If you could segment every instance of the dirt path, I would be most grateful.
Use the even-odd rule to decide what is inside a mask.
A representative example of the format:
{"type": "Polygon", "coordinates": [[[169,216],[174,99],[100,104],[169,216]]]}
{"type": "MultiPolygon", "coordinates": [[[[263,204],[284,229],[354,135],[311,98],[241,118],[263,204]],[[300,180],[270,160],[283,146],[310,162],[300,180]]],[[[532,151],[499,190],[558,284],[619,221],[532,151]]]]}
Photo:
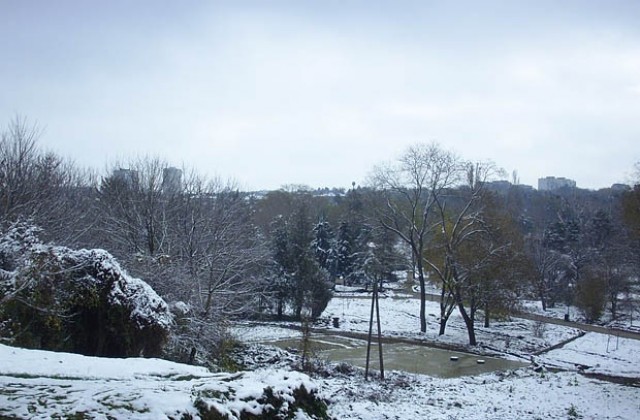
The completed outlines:
{"type": "Polygon", "coordinates": [[[618,337],[640,340],[640,333],[614,328],[606,327],[563,320],[555,318],[547,317],[541,315],[522,312],[518,312],[513,316],[520,318],[552,324],[570,327],[580,329],[584,331],[605,334],[609,334],[618,337]]]}

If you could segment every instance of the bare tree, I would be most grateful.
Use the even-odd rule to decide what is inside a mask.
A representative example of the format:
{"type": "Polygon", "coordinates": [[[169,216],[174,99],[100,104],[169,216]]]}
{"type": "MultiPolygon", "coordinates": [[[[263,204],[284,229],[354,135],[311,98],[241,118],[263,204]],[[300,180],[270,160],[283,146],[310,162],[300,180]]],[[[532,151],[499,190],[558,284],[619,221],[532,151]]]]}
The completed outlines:
{"type": "Polygon", "coordinates": [[[224,341],[227,321],[234,316],[253,314],[258,306],[258,302],[265,292],[265,284],[261,276],[268,252],[252,220],[252,209],[245,196],[238,191],[232,182],[224,182],[218,179],[208,180],[192,172],[187,175],[181,192],[172,197],[173,202],[168,213],[167,244],[165,248],[170,250],[169,257],[172,265],[181,267],[176,277],[167,282],[170,289],[165,292],[174,298],[188,302],[191,311],[188,316],[188,323],[182,336],[182,346],[189,346],[191,362],[197,354],[212,349],[224,341]]]}
{"type": "Polygon", "coordinates": [[[54,240],[58,243],[69,245],[82,244],[95,218],[91,210],[94,180],[91,172],[78,170],[75,165],[50,152],[43,152],[38,146],[38,140],[43,131],[35,124],[29,124],[25,118],[15,117],[1,133],[0,146],[0,220],[8,224],[19,220],[28,220],[44,229],[41,237],[45,240],[54,240]]]}
{"type": "Polygon", "coordinates": [[[436,144],[425,145],[420,144],[411,147],[395,162],[388,165],[375,167],[372,181],[373,185],[384,197],[384,204],[378,213],[378,219],[385,228],[395,233],[399,239],[409,246],[420,287],[420,331],[426,332],[426,296],[425,251],[436,228],[440,223],[436,213],[439,201],[446,190],[456,184],[460,175],[460,159],[452,153],[443,150],[436,144]]]}
{"type": "Polygon", "coordinates": [[[181,324],[174,341],[178,351],[189,351],[191,360],[205,349],[211,350],[224,336],[226,322],[231,317],[252,312],[264,290],[260,273],[263,268],[266,252],[263,242],[252,220],[253,212],[250,200],[236,189],[234,183],[207,179],[187,169],[177,170],[158,158],[142,158],[114,168],[111,174],[103,180],[99,193],[101,213],[101,236],[114,253],[128,262],[127,267],[140,276],[153,278],[152,286],[169,301],[182,301],[189,310],[181,315],[181,324]]]}
{"type": "MultiPolygon", "coordinates": [[[[470,345],[476,345],[474,321],[475,310],[482,301],[477,297],[484,286],[482,274],[491,261],[498,259],[505,246],[492,240],[486,240],[484,249],[481,245],[483,237],[491,239],[491,227],[487,222],[485,211],[487,192],[486,183],[497,170],[492,163],[466,163],[458,169],[466,175],[466,183],[439,196],[435,202],[436,213],[439,219],[438,229],[442,242],[441,257],[442,265],[437,264],[437,261],[425,260],[440,279],[443,287],[449,293],[463,318],[468,331],[470,345]]],[[[446,319],[441,319],[441,334],[443,332],[446,319]]]]}
{"type": "Polygon", "coordinates": [[[144,157],[114,167],[111,174],[104,178],[99,188],[99,194],[100,212],[102,217],[101,228],[104,234],[102,239],[112,248],[112,252],[124,254],[120,257],[142,256],[155,257],[166,252],[168,244],[166,243],[168,222],[167,218],[168,206],[172,203],[171,198],[174,192],[163,193],[163,180],[164,170],[170,165],[158,158],[144,157]]]}
{"type": "Polygon", "coordinates": [[[487,267],[500,257],[506,245],[491,240],[493,233],[485,215],[486,182],[498,171],[492,163],[466,163],[455,155],[432,144],[411,147],[395,164],[376,168],[374,175],[374,185],[385,198],[385,206],[379,209],[379,220],[384,227],[393,232],[411,248],[415,270],[420,286],[420,331],[426,331],[426,272],[434,273],[441,286],[440,315],[440,334],[444,333],[447,321],[456,306],[466,323],[471,345],[476,344],[474,324],[475,312],[481,303],[488,303],[487,267]],[[482,238],[487,246],[481,248],[482,238]]]}
{"type": "Polygon", "coordinates": [[[555,306],[556,297],[554,293],[555,285],[562,281],[565,271],[563,268],[564,260],[563,255],[545,246],[545,241],[543,237],[539,235],[535,236],[531,235],[526,240],[527,252],[531,261],[534,274],[532,277],[534,290],[541,303],[543,311],[546,311],[548,306],[555,306]]]}
{"type": "Polygon", "coordinates": [[[46,189],[40,189],[39,181],[47,178],[52,174],[40,174],[41,169],[49,169],[54,165],[43,165],[43,159],[37,147],[37,140],[42,132],[37,125],[29,125],[24,118],[16,117],[2,133],[2,137],[0,141],[0,211],[4,220],[14,220],[21,216],[26,218],[36,215],[44,202],[43,195],[50,192],[46,189]]]}

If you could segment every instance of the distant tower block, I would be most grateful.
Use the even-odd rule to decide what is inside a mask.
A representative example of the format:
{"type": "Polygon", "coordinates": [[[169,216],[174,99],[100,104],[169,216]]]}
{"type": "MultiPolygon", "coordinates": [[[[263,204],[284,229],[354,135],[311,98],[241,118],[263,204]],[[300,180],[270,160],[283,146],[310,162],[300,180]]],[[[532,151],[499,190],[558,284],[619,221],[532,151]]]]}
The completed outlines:
{"type": "Polygon", "coordinates": [[[113,171],[113,178],[118,180],[122,182],[129,187],[134,187],[138,182],[138,171],[133,170],[120,168],[113,171]]]}
{"type": "Polygon", "coordinates": [[[182,170],[174,167],[168,167],[163,170],[163,174],[162,191],[165,193],[176,193],[182,191],[182,170]]]}
{"type": "Polygon", "coordinates": [[[557,177],[549,176],[547,177],[538,179],[538,190],[544,191],[548,191],[555,190],[562,188],[575,188],[577,183],[573,180],[561,177],[555,178],[557,177]]]}

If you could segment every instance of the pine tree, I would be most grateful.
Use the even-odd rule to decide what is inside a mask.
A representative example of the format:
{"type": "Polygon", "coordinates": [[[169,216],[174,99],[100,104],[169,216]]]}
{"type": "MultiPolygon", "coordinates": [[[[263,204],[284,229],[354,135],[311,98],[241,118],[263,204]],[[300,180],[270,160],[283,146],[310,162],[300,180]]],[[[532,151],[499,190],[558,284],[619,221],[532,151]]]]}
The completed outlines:
{"type": "Polygon", "coordinates": [[[311,245],[318,264],[329,273],[332,280],[335,279],[337,270],[336,263],[336,243],[335,236],[329,223],[323,218],[321,218],[314,228],[314,238],[311,245]]]}
{"type": "Polygon", "coordinates": [[[296,318],[301,319],[304,308],[308,310],[313,318],[319,316],[326,307],[331,297],[329,278],[328,272],[320,266],[313,251],[313,228],[308,213],[308,208],[304,202],[300,202],[295,210],[287,220],[280,217],[273,222],[272,227],[273,231],[272,250],[277,273],[274,283],[274,293],[277,298],[278,315],[282,315],[286,302],[290,305],[296,318]]]}
{"type": "Polygon", "coordinates": [[[289,243],[288,225],[282,216],[278,216],[272,223],[272,228],[273,236],[271,245],[274,261],[274,274],[272,280],[272,294],[275,298],[276,302],[276,313],[279,318],[283,316],[286,303],[290,299],[291,285],[291,274],[293,270],[293,264],[291,260],[291,255],[289,243]]]}
{"type": "Polygon", "coordinates": [[[353,250],[354,246],[354,241],[352,236],[351,228],[348,222],[342,221],[339,227],[337,242],[337,252],[336,271],[338,276],[342,277],[345,281],[345,283],[349,283],[351,279],[351,275],[353,270],[354,260],[353,250]]]}

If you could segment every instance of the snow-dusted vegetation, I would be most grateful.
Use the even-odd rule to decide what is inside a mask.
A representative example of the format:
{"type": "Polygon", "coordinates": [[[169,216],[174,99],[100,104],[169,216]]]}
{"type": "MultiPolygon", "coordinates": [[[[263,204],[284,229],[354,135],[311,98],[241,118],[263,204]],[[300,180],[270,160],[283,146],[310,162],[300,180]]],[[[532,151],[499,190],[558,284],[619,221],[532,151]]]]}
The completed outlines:
{"type": "Polygon", "coordinates": [[[0,140],[0,418],[37,418],[246,419],[257,418],[366,419],[461,418],[635,418],[640,409],[638,398],[640,341],[637,330],[639,285],[637,259],[640,254],[637,203],[640,190],[541,192],[490,179],[499,172],[491,163],[468,162],[435,144],[412,147],[395,162],[376,167],[370,185],[329,193],[294,187],[258,194],[241,192],[233,183],[213,180],[171,166],[157,158],[141,158],[115,166],[101,178],[81,172],[57,156],[39,151],[36,133],[18,118],[0,140]],[[367,346],[373,346],[373,357],[364,356],[367,346]]]}
{"type": "Polygon", "coordinates": [[[16,223],[0,236],[0,298],[2,302],[0,309],[0,332],[3,341],[14,345],[61,351],[70,351],[90,355],[123,357],[141,355],[150,356],[159,355],[166,340],[173,319],[166,302],[144,281],[129,276],[109,253],[101,249],[85,250],[73,250],[65,247],[41,244],[37,236],[37,228],[26,223],[16,223]]]}

